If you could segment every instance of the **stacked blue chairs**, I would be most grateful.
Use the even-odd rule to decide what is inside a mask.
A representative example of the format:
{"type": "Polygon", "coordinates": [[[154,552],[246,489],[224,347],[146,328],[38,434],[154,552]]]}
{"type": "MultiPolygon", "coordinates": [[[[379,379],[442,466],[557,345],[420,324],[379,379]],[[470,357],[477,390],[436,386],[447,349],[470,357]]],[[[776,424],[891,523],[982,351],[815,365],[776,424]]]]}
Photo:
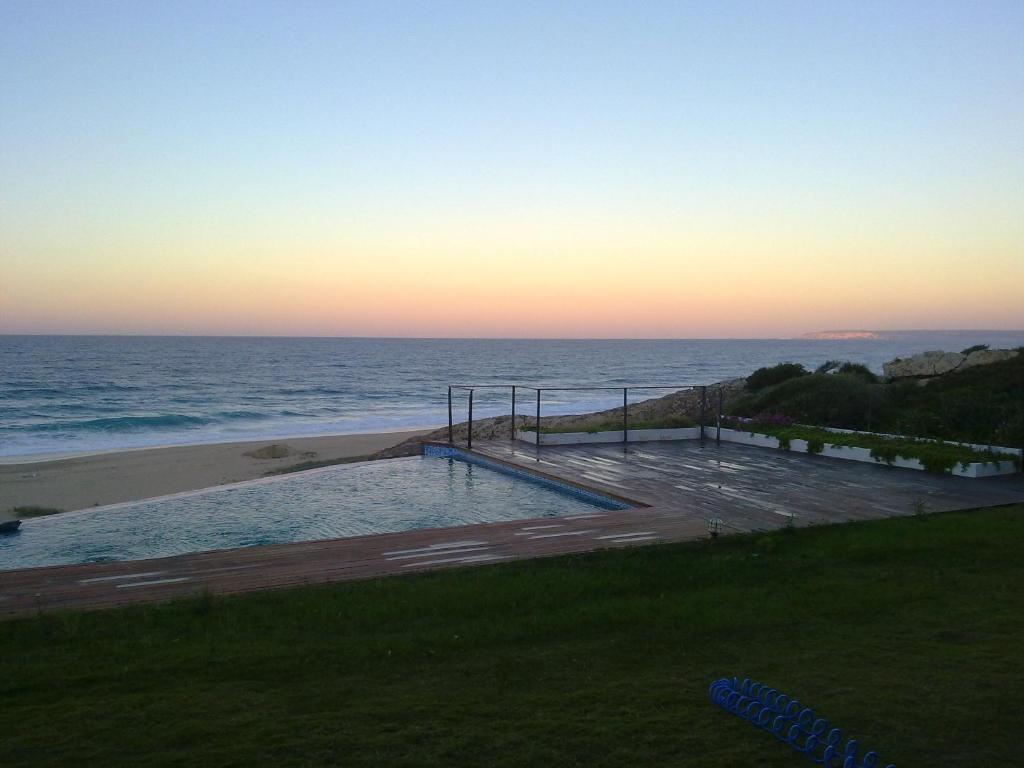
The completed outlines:
{"type": "MultiPolygon", "coordinates": [[[[709,689],[709,698],[718,706],[742,718],[786,743],[797,752],[803,754],[813,762],[826,768],[878,768],[878,755],[873,751],[868,751],[858,758],[860,747],[856,740],[850,739],[844,745],[841,731],[837,728],[830,728],[827,720],[815,717],[811,709],[802,707],[800,702],[772,688],[748,679],[723,678],[713,682],[709,689]]],[[[886,768],[896,768],[891,764],[886,768]]]]}

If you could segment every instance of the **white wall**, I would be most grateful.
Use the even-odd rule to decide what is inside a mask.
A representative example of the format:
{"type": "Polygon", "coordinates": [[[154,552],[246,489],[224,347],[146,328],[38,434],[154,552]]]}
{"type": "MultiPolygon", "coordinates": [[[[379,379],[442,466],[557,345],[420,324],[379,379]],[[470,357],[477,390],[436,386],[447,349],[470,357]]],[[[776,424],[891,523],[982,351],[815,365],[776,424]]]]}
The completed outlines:
{"type": "MultiPolygon", "coordinates": [[[[617,443],[623,442],[623,430],[613,431],[558,433],[540,433],[540,445],[561,445],[584,444],[617,443]]],[[[697,439],[700,435],[700,427],[660,429],[628,430],[628,442],[663,441],[697,439]]],[[[516,439],[533,444],[537,444],[537,433],[531,430],[517,430],[516,439]]]]}

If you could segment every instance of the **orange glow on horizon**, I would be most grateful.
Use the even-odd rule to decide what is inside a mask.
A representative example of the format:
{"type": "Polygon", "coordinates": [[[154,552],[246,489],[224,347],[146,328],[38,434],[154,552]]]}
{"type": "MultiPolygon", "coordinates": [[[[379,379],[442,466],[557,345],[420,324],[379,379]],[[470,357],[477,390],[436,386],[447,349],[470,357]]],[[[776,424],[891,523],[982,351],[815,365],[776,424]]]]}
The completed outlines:
{"type": "Polygon", "coordinates": [[[776,337],[825,328],[1018,328],[1024,326],[1019,290],[1024,284],[1024,261],[1009,247],[990,249],[999,268],[983,271],[962,263],[958,244],[949,245],[947,255],[927,247],[892,253],[894,246],[847,238],[842,248],[827,240],[767,242],[699,235],[659,241],[635,232],[577,242],[567,238],[515,239],[508,233],[488,233],[502,248],[444,238],[414,242],[385,238],[339,241],[324,246],[298,242],[210,251],[203,243],[150,246],[151,257],[132,256],[135,244],[84,248],[74,260],[41,257],[7,273],[0,294],[0,332],[41,332],[260,335],[657,338],[776,337]]]}

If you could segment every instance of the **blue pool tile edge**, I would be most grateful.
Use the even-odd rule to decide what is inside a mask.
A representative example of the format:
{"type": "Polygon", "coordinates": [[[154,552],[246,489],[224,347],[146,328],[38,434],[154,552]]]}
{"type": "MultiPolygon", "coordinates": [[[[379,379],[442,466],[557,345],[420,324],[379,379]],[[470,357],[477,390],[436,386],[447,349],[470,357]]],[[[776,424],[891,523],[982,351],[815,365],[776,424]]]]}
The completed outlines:
{"type": "Polygon", "coordinates": [[[477,465],[545,487],[560,493],[574,497],[608,510],[623,510],[633,508],[631,505],[595,491],[591,491],[569,483],[562,482],[521,469],[451,446],[424,444],[423,449],[423,456],[454,459],[477,465]]]}

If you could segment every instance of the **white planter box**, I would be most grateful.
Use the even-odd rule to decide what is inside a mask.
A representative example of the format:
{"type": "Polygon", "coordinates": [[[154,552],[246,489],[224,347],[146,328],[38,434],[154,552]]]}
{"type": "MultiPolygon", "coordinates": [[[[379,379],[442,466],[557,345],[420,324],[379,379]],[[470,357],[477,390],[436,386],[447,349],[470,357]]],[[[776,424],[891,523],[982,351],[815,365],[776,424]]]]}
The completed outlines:
{"type": "Polygon", "coordinates": [[[657,441],[671,441],[676,440],[699,439],[700,435],[700,427],[690,427],[686,428],[646,429],[639,430],[628,429],[629,442],[634,442],[657,441]]]}
{"type": "MultiPolygon", "coordinates": [[[[887,463],[876,459],[871,454],[870,449],[826,443],[819,455],[828,457],[867,463],[887,463]]],[[[893,460],[891,466],[908,469],[923,470],[924,468],[920,461],[916,459],[907,459],[898,457],[893,460]]]]}
{"type": "MultiPolygon", "coordinates": [[[[944,440],[920,438],[929,442],[943,443],[949,445],[954,445],[963,446],[978,451],[983,451],[990,450],[997,453],[1010,453],[1024,458],[1024,448],[1010,448],[999,446],[944,440]]],[[[820,427],[820,429],[830,432],[845,434],[859,434],[898,439],[904,439],[904,436],[890,433],[882,433],[827,427],[820,427]]]]}
{"type": "MultiPolygon", "coordinates": [[[[879,460],[872,456],[870,449],[826,443],[819,455],[826,457],[869,463],[877,463],[895,467],[924,471],[924,467],[919,459],[898,457],[890,463],[879,460]]],[[[974,478],[1010,474],[1018,471],[1013,460],[994,463],[973,462],[965,466],[958,464],[951,470],[951,474],[962,477],[974,478]]],[[[730,442],[779,449],[779,439],[767,435],[722,428],[721,439],[730,442]]],[[[807,452],[808,441],[796,439],[791,441],[789,450],[796,452],[807,452]]],[[[972,446],[979,450],[993,449],[997,451],[1016,452],[1012,449],[989,446],[972,446]]],[[[715,437],[715,428],[705,429],[711,438],[715,437]]],[[[851,434],[851,430],[830,430],[851,434]]]]}
{"type": "MultiPolygon", "coordinates": [[[[541,433],[539,445],[563,445],[609,443],[623,443],[623,430],[613,431],[557,433],[541,433]]],[[[660,429],[628,430],[628,442],[663,441],[697,439],[700,435],[700,427],[660,429]]],[[[516,435],[517,439],[534,445],[538,444],[537,433],[532,430],[517,430],[516,435]]]]}
{"type": "MultiPolygon", "coordinates": [[[[592,432],[552,433],[541,433],[539,441],[537,433],[531,429],[516,430],[516,439],[535,445],[566,445],[616,443],[623,443],[623,430],[592,432]]],[[[826,443],[819,455],[830,458],[885,465],[922,471],[924,467],[918,459],[895,458],[891,464],[875,459],[868,448],[842,446],[826,443]]],[[[726,428],[719,429],[715,426],[705,426],[705,440],[713,440],[719,436],[722,441],[780,450],[779,440],[773,436],[726,428]]],[[[700,427],[688,428],[628,430],[628,442],[687,440],[700,438],[700,427]]],[[[1013,460],[987,464],[979,462],[969,464],[965,467],[958,464],[950,471],[955,476],[975,478],[1012,474],[1018,471],[1013,460]]],[[[795,439],[790,442],[789,450],[799,453],[807,453],[808,442],[804,440],[795,439]]],[[[1021,455],[1021,449],[1009,449],[996,446],[972,446],[976,451],[989,449],[1021,455]]],[[[851,430],[829,429],[834,432],[852,434],[851,430]]]]}
{"type": "Polygon", "coordinates": [[[986,464],[980,463],[971,463],[965,468],[960,465],[954,468],[953,474],[959,476],[973,478],[1012,474],[1018,472],[1015,462],[1011,461],[1002,461],[1002,462],[986,464]]]}
{"type": "MultiPolygon", "coordinates": [[[[753,433],[725,428],[720,429],[720,439],[729,442],[778,449],[779,447],[779,440],[774,437],[758,433],[753,433]]],[[[719,436],[719,431],[717,427],[709,427],[705,429],[706,438],[711,439],[715,439],[719,436]]]]}
{"type": "Polygon", "coordinates": [[[522,430],[516,429],[515,436],[516,440],[529,443],[534,445],[538,444],[536,432],[531,430],[522,430]]]}
{"type": "Polygon", "coordinates": [[[517,439],[533,444],[546,445],[568,445],[594,443],[622,443],[622,431],[583,432],[561,433],[540,433],[538,442],[538,434],[531,430],[517,430],[517,439]]]}

